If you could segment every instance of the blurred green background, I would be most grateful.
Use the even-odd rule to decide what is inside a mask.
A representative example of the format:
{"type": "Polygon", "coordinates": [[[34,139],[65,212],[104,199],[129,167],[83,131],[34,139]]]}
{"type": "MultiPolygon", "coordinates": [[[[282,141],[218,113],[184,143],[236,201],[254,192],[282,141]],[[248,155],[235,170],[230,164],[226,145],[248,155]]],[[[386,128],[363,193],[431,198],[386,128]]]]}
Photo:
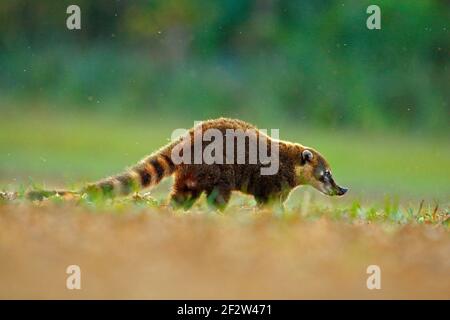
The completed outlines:
{"type": "Polygon", "coordinates": [[[193,121],[222,116],[242,118],[264,128],[280,128],[280,137],[317,148],[328,158],[340,183],[350,186],[352,192],[366,196],[376,194],[405,195],[448,199],[450,170],[450,138],[448,133],[450,86],[449,54],[450,50],[450,5],[448,1],[401,0],[376,2],[381,8],[382,30],[366,29],[366,9],[374,1],[282,1],[260,0],[185,1],[177,0],[147,1],[41,1],[8,0],[0,2],[0,186],[9,189],[32,181],[60,184],[96,179],[116,172],[166,143],[174,128],[191,128],[193,121]],[[67,5],[76,4],[81,8],[81,30],[66,29],[67,5]]]}

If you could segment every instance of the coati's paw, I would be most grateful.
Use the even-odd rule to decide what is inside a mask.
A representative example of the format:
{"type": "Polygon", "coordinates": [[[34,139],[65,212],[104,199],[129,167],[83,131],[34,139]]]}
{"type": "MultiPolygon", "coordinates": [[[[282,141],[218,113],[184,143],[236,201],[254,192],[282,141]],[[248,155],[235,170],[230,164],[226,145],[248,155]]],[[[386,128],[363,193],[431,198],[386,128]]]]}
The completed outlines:
{"type": "Polygon", "coordinates": [[[216,188],[212,190],[213,191],[207,193],[207,202],[210,208],[221,211],[225,210],[226,207],[229,201],[231,195],[231,191],[227,190],[221,190],[216,188]]]}
{"type": "Polygon", "coordinates": [[[173,192],[170,198],[169,205],[172,209],[176,210],[181,209],[185,210],[189,210],[193,205],[200,195],[200,193],[196,192],[175,192],[174,194],[173,192]]]}
{"type": "Polygon", "coordinates": [[[266,198],[262,199],[260,198],[256,198],[257,204],[256,209],[257,207],[257,211],[269,211],[277,215],[280,215],[286,212],[286,208],[284,203],[284,199],[282,199],[278,197],[273,197],[275,198],[266,198]]]}
{"type": "Polygon", "coordinates": [[[192,208],[192,207],[195,202],[195,200],[191,199],[183,201],[179,201],[171,199],[169,203],[169,207],[174,210],[178,210],[182,209],[182,210],[186,211],[192,208]]]}

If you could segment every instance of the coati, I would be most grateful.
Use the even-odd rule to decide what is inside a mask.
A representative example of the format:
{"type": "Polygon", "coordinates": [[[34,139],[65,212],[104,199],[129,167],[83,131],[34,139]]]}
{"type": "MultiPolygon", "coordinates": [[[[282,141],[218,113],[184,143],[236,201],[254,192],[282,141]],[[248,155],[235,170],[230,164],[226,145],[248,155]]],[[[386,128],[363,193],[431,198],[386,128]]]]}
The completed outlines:
{"type": "MultiPolygon", "coordinates": [[[[158,184],[165,177],[173,175],[174,179],[170,200],[171,206],[189,209],[204,191],[209,204],[218,209],[223,209],[229,201],[232,191],[239,191],[252,195],[260,206],[272,202],[283,203],[293,188],[300,185],[310,185],[321,192],[328,195],[344,195],[348,189],[339,186],[334,181],[328,164],[324,157],[314,149],[295,143],[272,139],[260,131],[253,125],[237,119],[220,118],[202,122],[188,131],[185,135],[163,147],[145,158],[125,172],[87,185],[79,191],[32,191],[28,193],[28,198],[41,198],[57,194],[61,195],[71,193],[107,197],[130,194],[140,189],[158,184]],[[194,144],[195,134],[199,128],[203,132],[212,129],[226,136],[230,130],[253,131],[256,138],[266,142],[268,148],[273,143],[278,143],[278,172],[268,175],[262,175],[261,170],[265,165],[260,162],[252,163],[235,161],[209,164],[192,161],[177,163],[173,161],[173,152],[177,147],[182,153],[190,150],[194,154],[194,144]]],[[[246,159],[250,158],[250,139],[245,139],[245,150],[246,159]]],[[[205,150],[211,142],[201,140],[201,151],[205,150]]],[[[231,160],[237,160],[237,146],[235,146],[231,160]]],[[[225,156],[226,146],[222,147],[225,156]]],[[[193,160],[192,155],[188,159],[193,160]]]]}

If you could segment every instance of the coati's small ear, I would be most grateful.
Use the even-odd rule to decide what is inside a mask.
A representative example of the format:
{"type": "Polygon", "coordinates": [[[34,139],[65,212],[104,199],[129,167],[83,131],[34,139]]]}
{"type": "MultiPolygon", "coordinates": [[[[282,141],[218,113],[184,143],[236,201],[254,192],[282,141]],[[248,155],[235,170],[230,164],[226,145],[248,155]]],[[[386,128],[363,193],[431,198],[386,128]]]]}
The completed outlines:
{"type": "Polygon", "coordinates": [[[309,162],[313,159],[313,154],[310,150],[306,149],[302,151],[302,163],[309,162]]]}

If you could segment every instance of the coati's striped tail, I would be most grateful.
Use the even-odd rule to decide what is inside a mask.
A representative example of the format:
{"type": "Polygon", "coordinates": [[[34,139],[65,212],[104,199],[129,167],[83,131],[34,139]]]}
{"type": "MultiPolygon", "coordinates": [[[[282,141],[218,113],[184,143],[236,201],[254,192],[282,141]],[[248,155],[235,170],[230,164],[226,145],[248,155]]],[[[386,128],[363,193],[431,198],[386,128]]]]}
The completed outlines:
{"type": "Polygon", "coordinates": [[[95,197],[112,197],[120,195],[125,195],[136,192],[140,189],[158,184],[163,178],[172,174],[175,170],[175,166],[171,159],[171,152],[174,144],[172,143],[164,147],[158,151],[140,161],[137,165],[133,166],[123,173],[90,184],[78,191],[56,190],[33,190],[26,193],[26,198],[33,200],[40,200],[52,196],[81,195],[86,194],[95,197]]]}
{"type": "Polygon", "coordinates": [[[80,191],[81,194],[86,193],[89,195],[100,195],[106,197],[112,197],[120,195],[126,195],[144,188],[158,184],[163,178],[171,175],[175,171],[175,166],[171,159],[171,155],[172,145],[169,145],[156,152],[140,161],[137,165],[131,167],[125,172],[88,185],[80,191]]]}
{"type": "Polygon", "coordinates": [[[59,196],[76,195],[80,193],[75,191],[61,190],[30,190],[32,191],[28,191],[25,195],[26,198],[30,200],[40,200],[53,196],[59,196]]]}

